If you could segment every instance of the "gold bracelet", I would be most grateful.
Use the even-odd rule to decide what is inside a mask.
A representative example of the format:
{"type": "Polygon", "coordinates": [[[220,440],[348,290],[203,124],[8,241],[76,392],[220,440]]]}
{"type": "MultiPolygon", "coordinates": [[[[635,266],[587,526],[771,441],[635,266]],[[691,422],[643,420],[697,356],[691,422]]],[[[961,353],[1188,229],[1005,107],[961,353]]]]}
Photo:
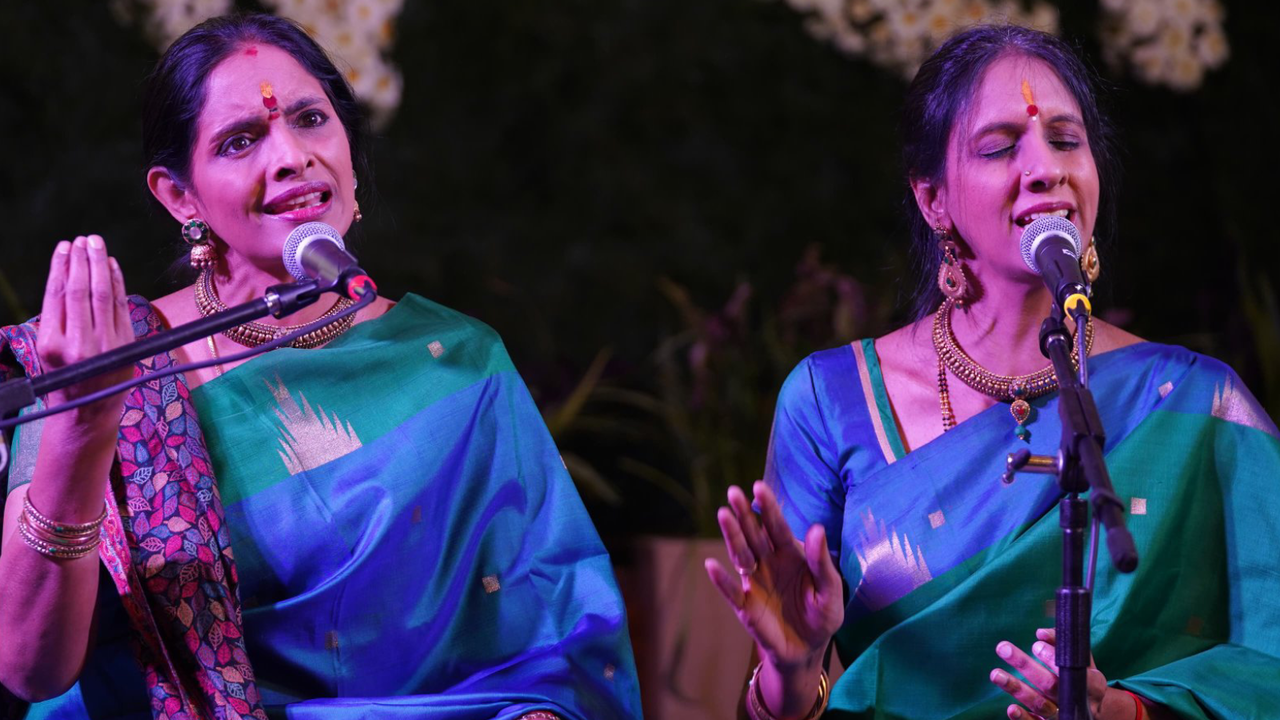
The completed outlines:
{"type": "Polygon", "coordinates": [[[96,549],[100,540],[100,536],[95,536],[88,542],[74,545],[70,544],[50,542],[39,535],[24,510],[19,516],[17,528],[20,536],[27,545],[38,553],[54,559],[76,559],[86,556],[96,549]]]}
{"type": "MultiPolygon", "coordinates": [[[[768,709],[764,701],[758,680],[763,663],[761,662],[755,668],[748,684],[746,709],[751,720],[779,720],[768,709]]],[[[822,715],[826,708],[829,698],[829,679],[824,669],[820,672],[818,696],[812,709],[806,714],[802,720],[814,720],[822,715]]]]}
{"type": "Polygon", "coordinates": [[[549,711],[543,710],[535,710],[520,716],[519,720],[562,720],[559,716],[549,711]]]}
{"type": "Polygon", "coordinates": [[[69,538],[86,536],[97,534],[106,517],[106,504],[104,500],[102,513],[94,520],[87,523],[77,524],[59,523],[48,518],[35,509],[32,504],[28,493],[24,498],[23,508],[32,524],[52,533],[69,538]]]}

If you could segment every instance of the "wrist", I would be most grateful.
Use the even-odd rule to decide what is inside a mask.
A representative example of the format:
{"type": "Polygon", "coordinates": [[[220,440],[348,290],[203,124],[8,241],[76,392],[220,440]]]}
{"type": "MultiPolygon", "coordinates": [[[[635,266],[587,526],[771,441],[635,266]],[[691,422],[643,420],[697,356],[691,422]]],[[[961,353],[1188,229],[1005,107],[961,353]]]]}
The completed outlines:
{"type": "Polygon", "coordinates": [[[820,706],[824,706],[829,689],[827,679],[820,661],[814,663],[788,664],[781,667],[766,660],[758,665],[748,686],[748,702],[749,714],[756,720],[786,720],[816,717],[820,712],[820,706]],[[759,711],[750,713],[753,702],[759,711]]]}

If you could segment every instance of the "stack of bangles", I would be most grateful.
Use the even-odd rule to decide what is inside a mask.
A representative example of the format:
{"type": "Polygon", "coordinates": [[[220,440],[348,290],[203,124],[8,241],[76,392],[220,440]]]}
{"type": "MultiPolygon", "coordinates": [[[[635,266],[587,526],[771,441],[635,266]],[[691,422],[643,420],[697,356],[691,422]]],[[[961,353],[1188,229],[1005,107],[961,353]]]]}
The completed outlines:
{"type": "Polygon", "coordinates": [[[105,502],[103,513],[96,519],[90,522],[81,524],[69,524],[56,522],[39,513],[32,505],[30,499],[26,496],[17,524],[19,534],[28,546],[41,554],[54,559],[75,559],[83,557],[95,551],[100,541],[100,530],[106,516],[105,502]]]}
{"type": "MultiPolygon", "coordinates": [[[[753,672],[747,688],[746,703],[747,714],[750,720],[778,720],[765,705],[758,680],[762,664],[758,664],[753,672]]],[[[802,720],[813,720],[821,716],[825,710],[829,699],[829,680],[826,672],[822,670],[819,680],[818,696],[811,710],[806,714],[802,720]]]]}

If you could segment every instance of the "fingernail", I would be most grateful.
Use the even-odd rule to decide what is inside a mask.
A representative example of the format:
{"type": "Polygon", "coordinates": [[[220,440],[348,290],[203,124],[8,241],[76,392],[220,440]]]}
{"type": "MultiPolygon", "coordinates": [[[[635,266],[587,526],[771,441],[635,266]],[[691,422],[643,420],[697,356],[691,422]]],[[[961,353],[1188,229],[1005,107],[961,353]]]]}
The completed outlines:
{"type": "Polygon", "coordinates": [[[66,241],[60,241],[56,247],[56,251],[60,254],[68,254],[71,250],[72,246],[70,242],[66,241]]]}
{"type": "Polygon", "coordinates": [[[1014,707],[1011,713],[1012,717],[1016,719],[1022,718],[1023,714],[1022,710],[1020,708],[1014,707]]]}
{"type": "Polygon", "coordinates": [[[118,271],[121,269],[119,264],[117,260],[113,257],[109,257],[109,264],[110,268],[114,271],[118,271]]]}
{"type": "Polygon", "coordinates": [[[1036,630],[1036,637],[1043,640],[1047,640],[1049,636],[1050,631],[1047,629],[1041,628],[1036,630]]]}
{"type": "Polygon", "coordinates": [[[99,236],[94,235],[88,237],[88,243],[91,248],[97,249],[101,249],[104,245],[103,241],[99,236]]]}
{"type": "Polygon", "coordinates": [[[86,243],[86,239],[82,236],[76,238],[74,242],[74,246],[81,248],[85,247],[86,243]]]}
{"type": "Polygon", "coordinates": [[[1006,673],[998,669],[992,672],[992,681],[1001,686],[1007,683],[1008,677],[1006,673]]]}
{"type": "Polygon", "coordinates": [[[998,656],[1005,659],[1011,658],[1012,652],[1012,645],[1007,642],[1002,642],[997,645],[996,651],[998,656]]]}
{"type": "Polygon", "coordinates": [[[1034,653],[1038,655],[1042,655],[1048,650],[1048,646],[1045,642],[1038,641],[1033,644],[1032,648],[1034,653]]]}

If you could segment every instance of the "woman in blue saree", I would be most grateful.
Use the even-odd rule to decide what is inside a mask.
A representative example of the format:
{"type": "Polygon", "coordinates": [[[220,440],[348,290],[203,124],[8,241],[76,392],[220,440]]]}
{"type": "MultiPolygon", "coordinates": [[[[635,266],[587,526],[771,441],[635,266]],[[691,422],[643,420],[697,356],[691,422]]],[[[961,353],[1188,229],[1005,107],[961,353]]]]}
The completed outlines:
{"type": "MultiPolygon", "coordinates": [[[[259,358],[151,380],[126,394],[21,427],[15,438],[0,566],[0,680],[8,714],[28,718],[439,718],[443,720],[639,718],[638,690],[623,609],[608,558],[533,402],[495,333],[482,324],[413,294],[396,303],[380,301],[259,358]]],[[[3,329],[0,357],[6,375],[41,373],[259,295],[269,285],[289,280],[280,256],[285,237],[301,222],[322,220],[343,233],[360,218],[355,176],[364,173],[360,111],[342,75],[303,30],[277,17],[249,15],[215,19],[195,28],[170,46],[147,85],[144,137],[152,193],[182,225],[199,281],[154,303],[126,297],[119,268],[97,235],[58,244],[40,321],[3,329]]],[[[221,358],[288,330],[270,321],[237,328],[140,363],[132,372],[148,375],[180,363],[221,358]]],[[[289,319],[307,323],[351,304],[333,299],[289,319]]],[[[45,400],[54,405],[92,390],[82,384],[45,400]]]]}
{"type": "MultiPolygon", "coordinates": [[[[1107,236],[1115,187],[1111,130],[1098,110],[1090,73],[1061,40],[1021,27],[979,27],[958,34],[926,61],[909,89],[903,119],[905,168],[917,210],[912,219],[917,250],[929,270],[915,323],[880,338],[814,354],[797,367],[780,392],[764,479],[754,486],[755,509],[741,490],[733,487],[718,517],[737,573],[708,560],[707,572],[754,639],[761,661],[748,685],[745,707],[751,718],[991,718],[1056,718],[1053,595],[1061,579],[1056,483],[1024,476],[1009,486],[1000,481],[1007,453],[1023,448],[1052,456],[1059,442],[1056,382],[1038,349],[1038,325],[1052,302],[1043,282],[1020,258],[1019,241],[1025,225],[1044,216],[1063,216],[1086,238],[1081,270],[1091,283],[1100,268],[1094,238],[1107,236]],[[848,668],[832,687],[824,674],[825,653],[832,641],[848,668]]],[[[1230,367],[1183,349],[1150,343],[1094,319],[1088,340],[1090,381],[1106,431],[1105,457],[1142,559],[1136,573],[1121,576],[1102,560],[1093,593],[1089,707],[1097,719],[1264,717],[1280,678],[1280,572],[1272,549],[1280,538],[1280,508],[1274,499],[1280,474],[1280,434],[1230,367]]]]}

